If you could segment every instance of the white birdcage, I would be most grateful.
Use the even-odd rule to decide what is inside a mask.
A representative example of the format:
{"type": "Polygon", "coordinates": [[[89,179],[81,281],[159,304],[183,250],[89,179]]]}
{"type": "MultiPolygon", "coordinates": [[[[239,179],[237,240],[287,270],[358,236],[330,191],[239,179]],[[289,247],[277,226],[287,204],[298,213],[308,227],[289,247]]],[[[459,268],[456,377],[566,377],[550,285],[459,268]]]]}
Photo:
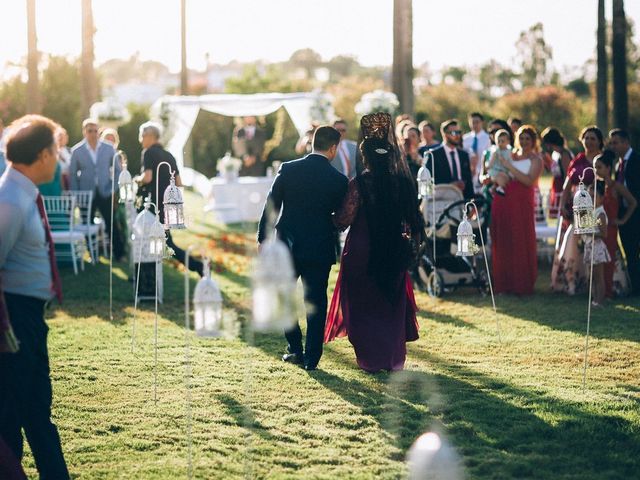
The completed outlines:
{"type": "Polygon", "coordinates": [[[175,183],[175,175],[172,171],[170,180],[170,184],[166,189],[163,196],[164,216],[164,229],[185,229],[184,218],[184,203],[182,193],[175,183]]]}
{"type": "Polygon", "coordinates": [[[586,189],[584,183],[581,181],[573,200],[574,226],[574,234],[580,235],[597,233],[598,229],[598,224],[597,220],[594,216],[594,212],[593,201],[590,195],[586,189]]]}
{"type": "Polygon", "coordinates": [[[457,234],[457,256],[475,256],[479,249],[475,242],[475,235],[472,226],[467,217],[466,210],[463,213],[463,218],[458,227],[457,234]]]}
{"type": "Polygon", "coordinates": [[[418,170],[417,180],[419,189],[419,193],[421,197],[433,196],[433,188],[434,182],[431,173],[427,167],[424,165],[418,170]]]}
{"type": "Polygon", "coordinates": [[[253,326],[256,331],[280,331],[289,329],[296,324],[296,279],[291,255],[285,244],[275,237],[266,240],[263,244],[255,263],[253,279],[253,326]]]}
{"type": "Polygon", "coordinates": [[[135,198],[134,186],[131,175],[127,168],[127,164],[123,162],[123,168],[118,178],[119,198],[119,203],[133,203],[135,198]]]}
{"type": "Polygon", "coordinates": [[[219,286],[211,276],[209,263],[205,262],[203,276],[198,282],[195,288],[193,300],[194,306],[194,321],[195,331],[198,336],[207,337],[216,337],[221,335],[222,319],[222,296],[219,286]]]}
{"type": "Polygon", "coordinates": [[[132,232],[132,242],[134,263],[141,263],[156,262],[162,260],[164,255],[165,235],[164,229],[158,220],[157,216],[149,211],[151,203],[148,197],[144,205],[144,210],[139,213],[134,222],[132,232]]]}

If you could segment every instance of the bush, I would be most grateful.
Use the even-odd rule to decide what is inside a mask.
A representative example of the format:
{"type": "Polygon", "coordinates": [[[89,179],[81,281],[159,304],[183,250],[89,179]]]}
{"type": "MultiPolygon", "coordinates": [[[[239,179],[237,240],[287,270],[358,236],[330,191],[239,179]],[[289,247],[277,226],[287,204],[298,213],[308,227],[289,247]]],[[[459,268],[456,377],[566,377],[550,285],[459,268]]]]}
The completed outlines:
{"type": "Polygon", "coordinates": [[[554,86],[547,86],[543,87],[529,87],[517,93],[507,95],[498,100],[495,106],[495,114],[502,119],[514,116],[521,118],[525,124],[534,125],[539,132],[547,126],[554,126],[560,129],[569,142],[571,146],[575,146],[577,137],[583,125],[579,122],[584,121],[582,113],[582,105],[574,94],[560,87],[554,86]]]}
{"type": "MultiPolygon", "coordinates": [[[[426,119],[432,123],[438,131],[441,123],[450,118],[455,118],[459,120],[464,130],[468,129],[467,120],[468,114],[475,111],[486,113],[488,108],[480,101],[478,93],[459,83],[453,84],[446,84],[441,84],[429,86],[422,89],[416,97],[416,119],[426,119]]],[[[487,121],[489,115],[485,115],[487,121]]]]}

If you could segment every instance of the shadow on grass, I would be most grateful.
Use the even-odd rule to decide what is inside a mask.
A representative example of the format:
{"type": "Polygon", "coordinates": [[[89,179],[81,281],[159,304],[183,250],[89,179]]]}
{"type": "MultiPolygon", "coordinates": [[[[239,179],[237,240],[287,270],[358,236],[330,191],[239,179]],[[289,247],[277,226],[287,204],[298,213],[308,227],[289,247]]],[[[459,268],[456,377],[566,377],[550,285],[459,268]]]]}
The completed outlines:
{"type": "MultiPolygon", "coordinates": [[[[464,456],[474,460],[465,463],[472,476],[499,478],[630,478],[640,470],[640,438],[637,425],[615,414],[605,415],[598,413],[599,405],[565,401],[535,391],[519,388],[467,368],[452,364],[423,350],[412,352],[442,372],[436,376],[440,391],[446,401],[439,415],[454,439],[454,443],[464,456]]],[[[603,411],[611,406],[602,406],[603,411]]]]}
{"type": "MultiPolygon", "coordinates": [[[[540,269],[535,293],[530,296],[500,295],[496,296],[496,305],[498,312],[526,321],[530,321],[556,330],[584,334],[586,330],[588,299],[587,294],[573,296],[550,292],[550,269],[540,269]]],[[[593,337],[614,340],[627,340],[640,342],[640,298],[625,298],[610,300],[605,308],[592,310],[592,319],[590,333],[593,337]]],[[[491,297],[483,297],[479,294],[471,294],[467,289],[445,294],[444,299],[451,302],[477,307],[491,309],[491,297]]]]}
{"type": "Polygon", "coordinates": [[[474,330],[479,329],[472,323],[466,321],[458,317],[440,313],[435,313],[427,310],[423,310],[418,312],[417,317],[420,324],[422,320],[429,320],[444,324],[452,325],[456,327],[469,329],[474,330]]]}

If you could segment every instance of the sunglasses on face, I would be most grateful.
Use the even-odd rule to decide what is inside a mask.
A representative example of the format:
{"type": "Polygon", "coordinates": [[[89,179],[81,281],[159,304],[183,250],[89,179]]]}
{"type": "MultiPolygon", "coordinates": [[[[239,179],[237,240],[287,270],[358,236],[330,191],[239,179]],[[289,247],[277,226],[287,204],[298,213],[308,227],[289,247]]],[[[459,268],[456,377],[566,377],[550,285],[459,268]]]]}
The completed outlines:
{"type": "Polygon", "coordinates": [[[99,131],[96,129],[86,129],[86,132],[89,133],[96,133],[99,131]]]}
{"type": "Polygon", "coordinates": [[[462,130],[453,130],[448,133],[451,135],[458,136],[462,134],[462,130]]]}

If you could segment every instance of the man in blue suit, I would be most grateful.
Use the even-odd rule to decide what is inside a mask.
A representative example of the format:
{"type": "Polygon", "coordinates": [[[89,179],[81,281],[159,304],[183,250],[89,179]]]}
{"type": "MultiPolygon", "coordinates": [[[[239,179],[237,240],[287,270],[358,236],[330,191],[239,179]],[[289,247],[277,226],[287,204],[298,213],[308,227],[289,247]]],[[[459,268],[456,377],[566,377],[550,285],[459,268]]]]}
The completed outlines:
{"type": "MultiPolygon", "coordinates": [[[[106,232],[110,231],[113,198],[112,193],[112,177],[111,168],[115,168],[115,179],[119,177],[121,166],[118,161],[114,161],[115,151],[114,147],[109,143],[100,141],[98,135],[98,125],[96,120],[87,119],[83,121],[83,132],[84,140],[74,146],[71,154],[69,173],[71,191],[95,191],[91,208],[91,219],[94,215],[97,208],[105,221],[106,232]]],[[[121,236],[117,229],[117,224],[115,222],[113,236],[113,250],[116,260],[124,255],[124,246],[121,240],[121,236]]]]}
{"type": "Polygon", "coordinates": [[[334,235],[335,229],[331,216],[341,205],[347,190],[348,179],[329,164],[335,158],[341,134],[331,126],[321,126],[315,132],[312,144],[312,153],[301,159],[282,164],[269,193],[259,225],[257,241],[259,245],[265,240],[270,208],[279,219],[275,227],[279,237],[289,248],[292,254],[297,276],[302,279],[305,301],[309,306],[307,314],[307,333],[304,351],[302,343],[302,333],[299,325],[284,333],[288,343],[288,353],[283,356],[284,361],[301,365],[307,370],[315,370],[322,354],[327,305],[327,288],[329,272],[336,259],[334,235]]]}

